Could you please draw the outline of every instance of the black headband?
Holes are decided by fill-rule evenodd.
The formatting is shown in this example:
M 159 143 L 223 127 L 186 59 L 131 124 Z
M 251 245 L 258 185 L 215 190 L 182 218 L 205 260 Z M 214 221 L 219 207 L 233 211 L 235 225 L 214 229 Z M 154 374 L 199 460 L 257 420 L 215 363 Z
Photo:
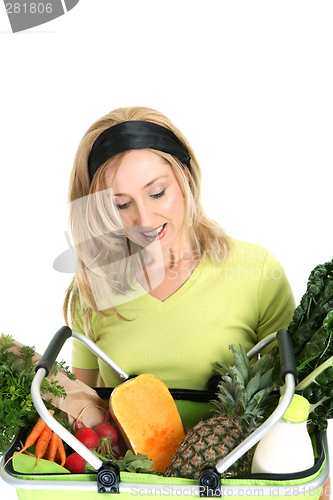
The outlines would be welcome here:
M 107 129 L 98 136 L 93 145 L 88 158 L 88 168 L 91 181 L 97 169 L 108 159 L 117 154 L 134 149 L 143 149 L 147 148 L 156 150 L 171 154 L 177 158 L 188 166 L 190 161 L 191 157 L 185 146 L 179 140 L 174 133 L 170 130 L 154 123 L 146 121 L 126 121 L 118 124 Z

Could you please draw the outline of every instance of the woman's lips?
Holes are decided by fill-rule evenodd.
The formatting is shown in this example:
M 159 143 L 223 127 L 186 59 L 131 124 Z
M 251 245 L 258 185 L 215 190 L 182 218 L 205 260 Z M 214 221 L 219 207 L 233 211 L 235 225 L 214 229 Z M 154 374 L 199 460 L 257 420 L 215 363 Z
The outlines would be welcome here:
M 148 241 L 152 242 L 152 241 L 161 239 L 165 235 L 167 228 L 167 223 L 165 223 L 163 229 L 155 236 L 147 236 L 143 233 L 141 233 L 144 238 Z

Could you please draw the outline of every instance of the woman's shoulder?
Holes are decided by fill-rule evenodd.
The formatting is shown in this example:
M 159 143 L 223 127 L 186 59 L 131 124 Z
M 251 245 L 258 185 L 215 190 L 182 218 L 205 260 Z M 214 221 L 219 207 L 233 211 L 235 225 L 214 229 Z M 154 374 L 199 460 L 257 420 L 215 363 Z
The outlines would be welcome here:
M 233 248 L 237 250 L 241 249 L 244 250 L 259 250 L 263 252 L 268 252 L 269 250 L 265 247 L 256 243 L 242 240 L 233 237 L 229 237 L 229 239 L 231 243 L 231 249 L 234 249 Z
M 248 263 L 249 265 L 258 264 L 265 264 L 269 265 L 269 263 L 281 265 L 279 261 L 272 252 L 264 246 L 254 243 L 237 239 L 228 235 L 228 240 L 229 250 L 226 257 L 224 251 L 218 252 L 205 251 L 202 260 L 206 264 L 208 263 L 217 265 L 224 267 L 232 266 L 236 264 Z M 220 257 L 222 252 L 222 258 Z
M 270 250 L 263 246 L 252 242 L 244 241 L 231 237 L 230 238 L 230 249 L 229 260 L 233 261 L 252 262 L 264 262 L 270 260 L 277 262 L 279 261 Z

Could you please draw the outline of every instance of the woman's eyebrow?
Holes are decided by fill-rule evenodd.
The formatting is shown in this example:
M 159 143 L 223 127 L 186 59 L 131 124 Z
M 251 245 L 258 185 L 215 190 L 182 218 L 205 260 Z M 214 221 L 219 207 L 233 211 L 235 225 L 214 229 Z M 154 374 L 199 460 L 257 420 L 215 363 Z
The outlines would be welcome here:
M 162 175 L 155 178 L 143 187 L 142 190 L 143 190 L 150 186 L 155 182 L 160 179 L 163 178 L 169 177 L 169 174 L 165 174 L 167 175 Z M 127 194 L 121 193 L 116 193 L 118 194 L 114 194 L 114 196 L 128 196 Z

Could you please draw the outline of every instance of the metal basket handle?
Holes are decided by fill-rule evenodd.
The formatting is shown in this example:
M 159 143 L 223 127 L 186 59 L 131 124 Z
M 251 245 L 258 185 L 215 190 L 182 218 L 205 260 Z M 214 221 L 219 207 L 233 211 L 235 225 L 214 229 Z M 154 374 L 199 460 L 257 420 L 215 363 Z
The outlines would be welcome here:
M 292 340 L 289 332 L 284 329 L 275 334 L 271 334 L 256 345 L 247 355 L 250 359 L 263 349 L 267 345 L 277 339 L 279 348 L 281 363 L 281 376 L 285 383 L 285 393 L 279 405 L 270 417 L 254 432 L 222 460 L 217 463 L 215 467 L 203 468 L 199 480 L 199 487 L 211 485 L 215 479 L 215 484 L 220 485 L 220 475 L 261 439 L 280 419 L 288 408 L 294 394 L 297 375 Z M 47 410 L 41 397 L 40 388 L 44 379 L 49 373 L 66 340 L 71 337 L 75 338 L 84 344 L 110 367 L 116 373 L 125 381 L 130 377 L 115 363 L 93 342 L 86 336 L 64 325 L 55 334 L 36 368 L 36 373 L 31 388 L 32 399 L 37 411 L 51 429 L 55 432 L 97 470 L 102 468 L 103 462 L 54 419 Z M 202 488 L 202 496 L 206 496 Z
M 297 377 L 297 373 L 292 339 L 289 331 L 285 329 L 281 329 L 275 334 L 269 335 L 248 352 L 249 359 L 251 359 L 270 343 L 277 340 L 279 349 L 280 359 L 280 372 L 282 380 L 285 382 L 285 391 L 283 397 L 275 410 L 265 422 L 225 457 L 218 461 L 214 468 L 210 465 L 203 467 L 200 473 L 199 480 L 199 486 L 200 496 L 219 496 L 220 480 L 221 475 L 235 462 L 263 438 L 282 417 L 288 408 L 294 395 Z

